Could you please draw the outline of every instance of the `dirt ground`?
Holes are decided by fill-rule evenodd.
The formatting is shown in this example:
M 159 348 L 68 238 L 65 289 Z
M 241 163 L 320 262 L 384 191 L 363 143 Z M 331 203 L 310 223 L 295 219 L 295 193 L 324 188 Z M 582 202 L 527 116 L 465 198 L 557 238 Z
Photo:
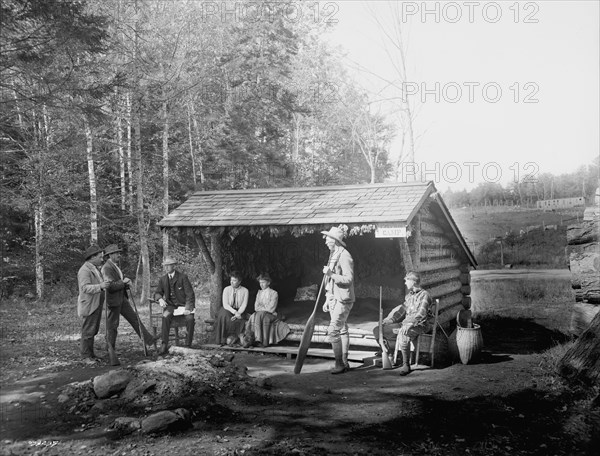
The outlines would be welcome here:
M 238 455 L 361 455 L 365 454 L 386 455 L 591 455 L 594 439 L 576 437 L 572 429 L 583 425 L 572 420 L 579 398 L 545 372 L 542 351 L 557 342 L 557 334 L 524 322 L 498 322 L 484 326 L 485 350 L 479 363 L 470 365 L 455 364 L 433 369 L 421 366 L 407 377 L 400 377 L 397 371 L 353 363 L 351 372 L 336 376 L 329 374 L 332 360 L 308 358 L 300 374 L 293 374 L 294 360 L 282 356 L 236 351 L 232 361 L 219 368 L 215 380 L 171 402 L 167 408 L 185 407 L 192 411 L 191 428 L 150 436 L 139 433 L 124 435 L 110 428 L 116 417 L 132 416 L 133 411 L 121 405 L 118 397 L 102 401 L 93 398 L 86 407 L 59 403 L 59 396 L 67 384 L 86 381 L 113 368 L 104 363 L 96 367 L 85 366 L 76 357 L 76 343 L 41 344 L 35 356 L 29 355 L 17 340 L 3 336 L 1 385 L 2 426 L 1 454 L 98 455 L 157 455 L 161 454 Z M 138 344 L 133 340 L 118 347 L 123 365 L 147 362 Z M 202 350 L 207 356 L 232 353 L 223 350 Z M 149 407 L 135 416 L 157 411 Z M 151 352 L 150 361 L 158 359 Z M 528 336 L 519 341 L 519 334 Z

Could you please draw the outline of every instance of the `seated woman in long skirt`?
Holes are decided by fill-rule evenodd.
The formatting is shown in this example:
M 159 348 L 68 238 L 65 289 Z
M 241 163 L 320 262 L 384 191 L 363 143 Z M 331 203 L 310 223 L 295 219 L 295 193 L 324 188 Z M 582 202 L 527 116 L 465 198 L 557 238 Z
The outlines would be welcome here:
M 222 299 L 222 307 L 218 312 L 215 319 L 214 330 L 215 343 L 221 345 L 227 344 L 232 345 L 243 335 L 248 316 L 245 312 L 247 306 L 249 293 L 247 288 L 241 286 L 242 280 L 241 272 L 233 271 L 230 275 L 230 285 L 223 290 Z
M 255 311 L 250 317 L 246 325 L 246 331 L 244 347 L 248 348 L 251 344 L 259 346 L 267 347 L 272 344 L 276 344 L 285 338 L 289 334 L 290 330 L 289 326 L 284 322 L 279 319 L 276 311 L 278 303 L 278 293 L 274 290 L 270 288 L 271 280 L 269 274 L 263 273 L 257 279 L 261 288 L 258 292 L 255 304 Z

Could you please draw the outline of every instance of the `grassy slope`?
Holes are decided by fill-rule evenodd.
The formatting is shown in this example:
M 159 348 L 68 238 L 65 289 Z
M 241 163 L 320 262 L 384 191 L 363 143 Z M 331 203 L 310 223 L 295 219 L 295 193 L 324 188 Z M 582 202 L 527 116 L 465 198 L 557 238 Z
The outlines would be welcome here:
M 476 255 L 480 268 L 489 268 L 500 267 L 500 244 L 492 240 L 500 236 L 505 239 L 503 246 L 504 254 L 504 263 L 519 267 L 567 268 L 567 261 L 565 257 L 566 237 L 566 227 L 582 219 L 583 208 L 572 209 L 553 212 L 530 209 L 503 207 L 487 207 L 489 208 L 463 209 L 459 208 L 450 210 L 452 215 L 470 248 Z M 522 236 L 518 236 L 521 230 L 527 231 L 527 227 L 538 226 L 557 225 L 557 230 L 534 230 Z M 507 232 L 516 235 L 511 239 L 506 239 Z

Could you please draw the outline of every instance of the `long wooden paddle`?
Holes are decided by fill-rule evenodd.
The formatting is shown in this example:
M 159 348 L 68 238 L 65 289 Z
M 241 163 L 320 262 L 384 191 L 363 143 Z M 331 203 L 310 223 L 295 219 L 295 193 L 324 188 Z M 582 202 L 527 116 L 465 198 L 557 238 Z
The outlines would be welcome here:
M 318 293 L 313 311 L 306 322 L 304 330 L 302 334 L 297 356 L 295 361 L 294 372 L 295 374 L 299 374 L 301 370 L 309 348 L 314 330 L 316 313 L 319 303 L 322 290 L 327 276 L 324 274 Z
M 114 348 L 111 343 L 109 338 L 108 325 L 108 305 L 107 300 L 108 296 L 108 292 L 105 288 L 105 326 L 106 338 L 108 354 L 109 358 L 109 362 L 111 366 L 117 366 L 121 364 L 117 356 Z
M 309 348 L 314 330 L 316 313 L 318 307 L 321 293 L 328 275 L 324 274 L 318 292 L 313 311 L 306 322 L 304 330 L 302 334 L 294 369 L 294 374 L 299 374 L 301 370 Z M 333 250 L 329 256 L 327 265 L 329 268 L 333 254 Z

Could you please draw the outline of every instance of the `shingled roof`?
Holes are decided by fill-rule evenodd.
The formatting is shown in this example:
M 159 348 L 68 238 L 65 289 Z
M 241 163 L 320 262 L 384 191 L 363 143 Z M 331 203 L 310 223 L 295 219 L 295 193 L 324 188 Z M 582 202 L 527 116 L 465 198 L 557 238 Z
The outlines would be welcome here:
M 427 197 L 436 190 L 432 182 L 424 183 L 398 184 L 383 184 L 296 188 L 283 188 L 196 192 L 186 201 L 159 222 L 160 227 L 189 227 L 278 226 L 315 225 L 347 223 L 355 224 L 368 223 L 409 223 Z
M 317 229 L 341 223 L 351 225 L 393 224 L 408 225 L 430 195 L 434 197 L 457 239 L 474 267 L 476 262 L 456 224 L 432 182 L 398 184 L 397 183 L 343 186 L 257 189 L 222 191 L 197 191 L 186 201 L 159 222 L 159 227 L 170 228 L 227 227 L 233 230 L 248 228 L 261 229 L 265 227 L 292 228 L 301 226 Z

